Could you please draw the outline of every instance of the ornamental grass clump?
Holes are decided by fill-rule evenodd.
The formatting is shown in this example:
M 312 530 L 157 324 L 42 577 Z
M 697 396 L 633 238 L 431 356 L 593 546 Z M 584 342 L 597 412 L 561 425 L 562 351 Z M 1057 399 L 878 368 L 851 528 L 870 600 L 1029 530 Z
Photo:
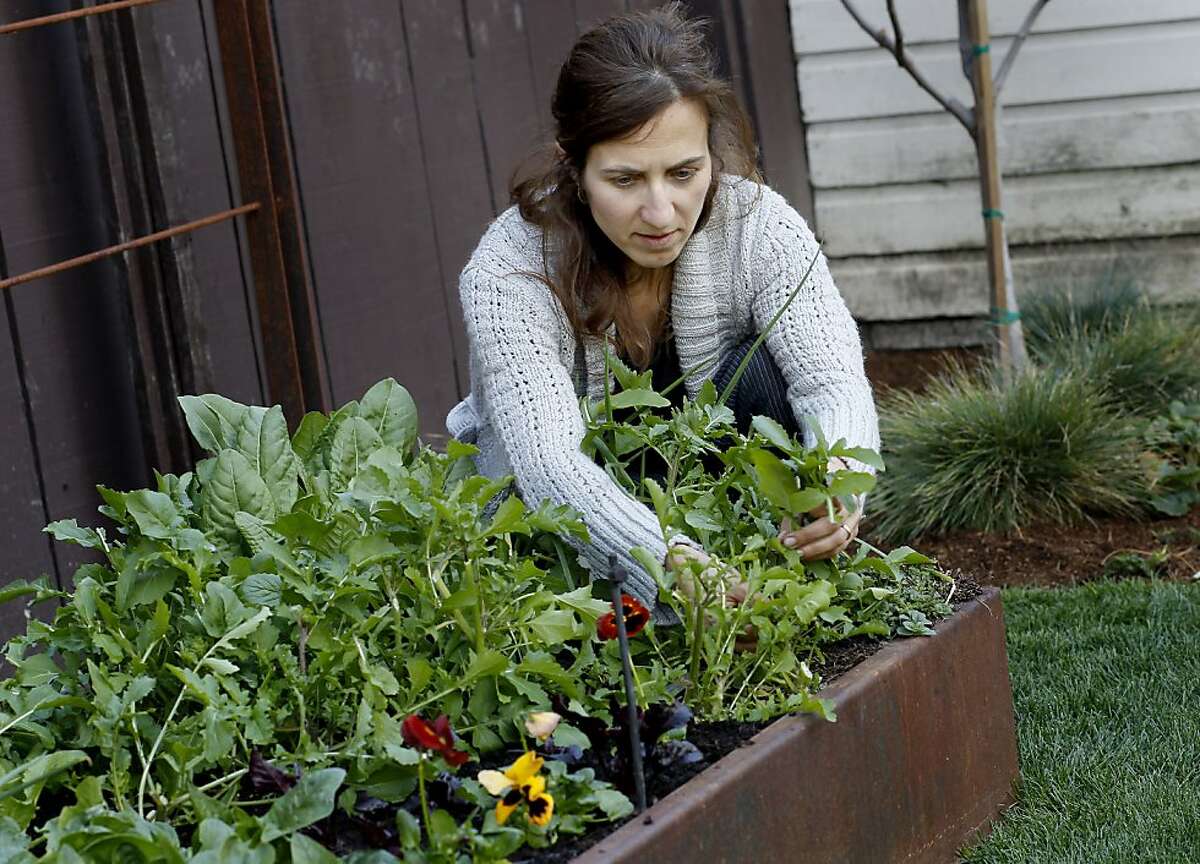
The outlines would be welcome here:
M 1086 334 L 1094 340 L 1119 331 L 1131 317 L 1145 310 L 1146 298 L 1129 279 L 1108 278 L 1089 285 L 1048 286 L 1021 298 L 1021 312 L 1028 352 L 1034 358 L 1044 358 L 1064 339 Z
M 1136 514 L 1146 491 L 1137 427 L 1116 408 L 1099 384 L 1075 369 L 1058 370 L 1032 367 L 1007 386 L 994 368 L 971 372 L 956 366 L 921 394 L 898 392 L 881 402 L 881 430 L 887 467 L 872 498 L 873 534 L 891 542 L 964 530 L 1006 532 L 1041 520 L 1070 524 L 1090 514 Z
M 1075 370 L 1106 390 L 1115 405 L 1128 412 L 1151 417 L 1165 413 L 1172 400 L 1187 399 L 1200 392 L 1200 349 L 1200 309 L 1194 306 L 1152 307 L 1146 298 L 1130 288 L 1100 288 L 1072 295 L 1058 290 L 1035 295 L 1026 302 L 1024 316 L 1028 321 L 1030 357 L 1041 366 Z

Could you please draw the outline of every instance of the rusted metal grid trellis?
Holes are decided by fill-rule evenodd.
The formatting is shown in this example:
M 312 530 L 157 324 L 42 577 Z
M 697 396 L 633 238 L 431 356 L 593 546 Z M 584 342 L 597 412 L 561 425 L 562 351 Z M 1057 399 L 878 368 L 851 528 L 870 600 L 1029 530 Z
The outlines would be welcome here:
M 314 293 L 305 266 L 305 255 L 268 0 L 212 0 L 234 148 L 243 204 L 177 225 L 148 232 L 96 251 L 1 279 L 0 291 L 240 217 L 244 217 L 270 399 L 281 404 L 290 424 L 296 424 L 307 409 L 328 409 L 327 375 L 321 355 Z M 155 343 L 163 337 L 131 264 L 129 276 L 131 310 L 144 388 L 165 387 L 170 378 L 156 371 Z M 170 405 L 176 393 L 143 394 L 150 451 L 157 460 L 179 459 L 178 446 L 170 447 L 171 425 L 180 422 Z M 118 0 L 0 25 L 0 36 L 109 13 L 131 15 L 130 9 L 168 0 Z

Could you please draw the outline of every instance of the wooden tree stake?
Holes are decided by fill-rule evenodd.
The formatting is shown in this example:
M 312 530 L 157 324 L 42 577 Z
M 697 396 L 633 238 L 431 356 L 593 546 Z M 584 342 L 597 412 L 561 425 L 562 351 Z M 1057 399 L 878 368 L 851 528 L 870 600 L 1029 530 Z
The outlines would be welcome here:
M 975 139 L 979 164 L 991 303 L 992 322 L 995 326 L 997 362 L 1007 376 L 1019 373 L 1027 361 L 1018 305 L 1016 299 L 1005 231 L 1001 181 L 996 136 L 995 93 L 991 71 L 990 42 L 986 0 L 967 0 L 967 35 L 972 56 L 971 77 L 975 98 Z

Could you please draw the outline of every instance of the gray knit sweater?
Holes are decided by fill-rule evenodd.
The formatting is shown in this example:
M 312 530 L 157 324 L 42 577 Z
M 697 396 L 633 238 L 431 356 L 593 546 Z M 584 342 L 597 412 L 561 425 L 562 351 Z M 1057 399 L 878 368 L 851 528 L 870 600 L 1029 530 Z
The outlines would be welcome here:
M 599 340 L 585 338 L 581 351 L 558 302 L 543 282 L 522 273 L 543 272 L 542 233 L 511 207 L 492 223 L 460 276 L 460 294 L 470 346 L 471 394 L 448 414 L 447 428 L 456 439 L 478 445 L 477 466 L 487 476 L 515 475 L 518 493 L 531 505 L 546 499 L 575 508 L 589 529 L 591 544 L 581 548 L 581 560 L 597 575 L 605 574 L 610 553 L 631 573 L 629 592 L 654 609 L 657 592 L 653 580 L 629 553 L 641 546 L 662 561 L 668 547 L 655 514 L 623 491 L 580 450 L 584 426 L 577 400 L 584 394 L 599 399 L 604 393 L 604 349 Z M 788 398 L 796 417 L 815 417 L 830 443 L 844 437 L 850 445 L 879 449 L 878 423 L 856 326 L 832 280 L 816 240 L 803 219 L 774 190 L 747 180 L 723 176 L 707 225 L 688 239 L 675 265 L 671 299 L 672 323 L 687 392 L 693 396 L 732 347 L 763 328 L 790 295 L 814 256 L 820 256 L 803 289 L 769 335 L 766 344 L 788 383 Z

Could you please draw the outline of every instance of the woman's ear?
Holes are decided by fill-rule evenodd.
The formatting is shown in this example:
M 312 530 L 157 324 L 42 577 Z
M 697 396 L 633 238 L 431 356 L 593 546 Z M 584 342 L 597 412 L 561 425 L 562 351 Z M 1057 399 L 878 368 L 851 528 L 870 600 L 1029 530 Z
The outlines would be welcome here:
M 558 160 L 566 162 L 567 158 L 567 154 L 565 150 L 557 140 L 554 143 L 554 148 L 555 156 Z

